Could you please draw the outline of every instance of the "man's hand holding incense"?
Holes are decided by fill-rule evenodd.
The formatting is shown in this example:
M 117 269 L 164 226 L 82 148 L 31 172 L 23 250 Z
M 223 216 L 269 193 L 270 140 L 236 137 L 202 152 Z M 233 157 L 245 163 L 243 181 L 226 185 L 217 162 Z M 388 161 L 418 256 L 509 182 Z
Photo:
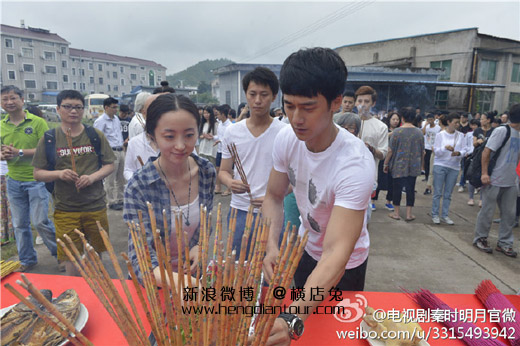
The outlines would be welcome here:
M 291 341 L 289 334 L 288 324 L 281 318 L 276 318 L 276 319 L 270 332 L 270 334 L 266 344 L 268 346 L 281 346 L 290 345 Z
M 250 188 L 249 185 L 244 184 L 241 180 L 237 180 L 233 179 L 230 187 L 233 193 L 236 194 L 240 194 L 248 192 Z
M 71 169 L 66 169 L 59 172 L 59 179 L 63 181 L 75 183 L 79 178 L 78 174 Z
M 262 197 L 251 200 L 251 205 L 256 208 L 261 208 L 264 200 L 264 196 L 262 196 Z
M 197 269 L 198 265 L 198 261 L 199 259 L 198 255 L 199 251 L 199 247 L 200 246 L 196 245 L 190 249 L 189 252 L 189 259 L 191 264 L 190 267 L 190 271 L 192 274 L 196 274 Z
M 82 175 L 76 182 L 76 188 L 79 190 L 87 187 L 91 185 L 94 181 L 94 179 L 89 175 Z
M 269 283 L 270 283 L 273 277 L 274 269 L 278 255 L 280 249 L 276 248 L 272 249 L 268 248 L 266 251 L 266 254 L 263 261 L 263 266 L 264 280 Z

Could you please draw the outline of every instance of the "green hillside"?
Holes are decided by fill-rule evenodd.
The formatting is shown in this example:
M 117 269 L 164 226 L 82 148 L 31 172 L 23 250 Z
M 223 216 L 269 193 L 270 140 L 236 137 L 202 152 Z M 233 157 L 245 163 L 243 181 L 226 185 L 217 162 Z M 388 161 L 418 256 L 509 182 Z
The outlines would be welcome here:
M 207 60 L 201 61 L 194 65 L 184 70 L 174 74 L 166 77 L 171 86 L 175 88 L 179 86 L 182 79 L 184 87 L 190 86 L 194 87 L 198 87 L 200 82 L 207 82 L 209 85 L 214 78 L 214 76 L 211 70 L 233 63 L 233 61 L 223 58 L 219 59 L 213 60 Z

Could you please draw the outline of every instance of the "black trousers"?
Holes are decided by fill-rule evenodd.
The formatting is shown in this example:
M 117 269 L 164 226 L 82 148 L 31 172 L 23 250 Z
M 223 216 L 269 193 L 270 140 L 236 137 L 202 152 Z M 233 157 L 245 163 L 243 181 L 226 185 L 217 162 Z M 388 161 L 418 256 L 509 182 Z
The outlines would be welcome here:
M 345 270 L 345 273 L 335 287 L 342 291 L 364 291 L 365 276 L 367 267 L 368 258 L 361 265 L 355 268 Z M 304 253 L 300 261 L 294 277 L 296 288 L 303 288 L 308 277 L 317 265 L 317 261 L 312 258 L 305 250 Z
M 400 206 L 401 200 L 402 188 L 405 187 L 406 195 L 406 206 L 414 207 L 415 197 L 415 191 L 416 177 L 409 176 L 407 177 L 397 178 L 393 178 L 393 206 Z
M 430 174 L 430 162 L 432 151 L 432 150 L 425 149 L 424 161 L 424 165 L 425 177 L 426 181 L 427 181 Z

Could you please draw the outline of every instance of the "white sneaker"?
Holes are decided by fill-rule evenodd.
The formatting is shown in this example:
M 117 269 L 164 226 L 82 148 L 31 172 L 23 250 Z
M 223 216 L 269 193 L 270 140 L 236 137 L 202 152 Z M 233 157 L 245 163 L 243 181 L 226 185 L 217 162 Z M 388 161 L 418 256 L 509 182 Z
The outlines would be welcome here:
M 458 189 L 459 194 L 460 193 L 464 192 L 465 188 L 462 186 L 461 185 Z
M 432 222 L 435 224 L 440 224 L 440 218 L 437 216 L 433 216 L 432 218 Z
M 44 243 L 42 238 L 38 235 L 35 240 L 35 244 L 38 245 L 42 245 Z
M 454 225 L 453 219 L 452 221 L 449 217 L 444 217 L 446 218 L 441 218 L 441 221 L 449 225 Z

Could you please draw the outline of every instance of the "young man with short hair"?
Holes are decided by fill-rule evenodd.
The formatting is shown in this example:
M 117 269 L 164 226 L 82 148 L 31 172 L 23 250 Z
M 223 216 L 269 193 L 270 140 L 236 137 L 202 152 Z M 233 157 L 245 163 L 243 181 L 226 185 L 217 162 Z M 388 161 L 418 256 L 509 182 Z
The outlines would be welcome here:
M 518 177 L 516 171 L 519 159 L 520 149 L 520 104 L 513 104 L 510 109 L 510 123 L 496 128 L 490 136 L 482 153 L 482 173 L 481 180 L 484 185 L 481 190 L 482 207 L 477 218 L 473 243 L 479 250 L 489 253 L 493 251 L 487 241 L 496 204 L 499 205 L 501 219 L 497 244 L 495 250 L 501 252 L 510 257 L 517 257 L 517 253 L 513 248 L 514 237 L 512 230 L 516 220 L 516 202 L 518 191 Z M 496 151 L 502 147 L 500 154 L 497 159 L 491 175 L 489 175 L 488 168 L 492 152 Z M 511 134 L 502 148 L 508 132 Z
M 77 229 L 85 234 L 90 244 L 100 253 L 106 250 L 95 221 L 99 221 L 107 233 L 109 229 L 107 215 L 105 193 L 103 187 L 103 179 L 113 171 L 115 158 L 108 142 L 102 132 L 91 127 L 87 128 L 81 122 L 83 116 L 84 98 L 77 90 L 64 90 L 57 95 L 57 111 L 61 118 L 61 124 L 58 128 L 48 131 L 45 137 L 40 140 L 33 159 L 34 175 L 37 180 L 49 183 L 54 182 L 53 198 L 55 205 L 54 217 L 56 228 L 56 238 L 66 242 L 63 237 L 66 233 L 74 242 L 79 251 L 83 252 L 83 245 L 78 235 L 73 230 Z M 66 275 L 79 275 L 60 246 L 58 250 L 58 260 L 65 262 Z M 71 154 L 67 139 L 67 131 L 70 131 L 76 171 L 72 170 Z M 54 138 L 54 144 L 49 152 L 47 143 L 50 138 Z M 49 166 L 49 160 L 55 160 L 54 168 Z M 96 151 L 96 140 L 99 144 L 99 157 Z M 47 157 L 52 153 L 55 157 Z
M 355 93 L 355 103 L 361 119 L 361 128 L 359 132 L 359 136 L 373 155 L 375 163 L 375 167 L 378 167 L 379 161 L 384 159 L 388 151 L 388 127 L 380 120 L 372 115 L 372 108 L 376 105 L 377 97 L 376 91 L 371 86 L 361 86 Z M 372 211 L 376 210 L 374 201 L 372 199 L 370 206 Z
M 283 199 L 290 185 L 293 189 L 302 221 L 298 234 L 309 231 L 308 241 L 294 277 L 296 287 L 303 288 L 306 294 L 310 294 L 311 288 L 322 287 L 325 297 L 335 287 L 341 290 L 363 290 L 369 249 L 369 239 L 366 223 L 366 212 L 375 179 L 375 167 L 372 155 L 363 142 L 346 130 L 333 124 L 333 115 L 341 105 L 342 93 L 347 76 L 346 66 L 337 53 L 328 48 L 314 48 L 298 51 L 287 58 L 282 67 L 280 77 L 281 88 L 284 94 L 284 107 L 292 126 L 281 130 L 274 143 L 273 156 L 274 165 L 270 175 L 266 194 L 262 209 L 263 216 L 272 221 L 263 269 L 267 282 L 272 279 L 274 265 L 279 251 L 278 242 L 283 223 Z M 321 302 L 302 300 L 293 302 L 293 306 L 312 305 L 309 314 L 289 315 L 284 313 L 275 322 L 268 343 L 272 344 L 289 345 L 290 338 L 297 339 L 301 333 L 292 326 L 301 325 Z
M 93 126 L 104 134 L 114 152 L 116 159 L 114 162 L 114 171 L 106 178 L 105 185 L 109 208 L 115 210 L 123 210 L 123 205 L 124 189 L 125 185 L 124 170 L 125 161 L 124 144 L 123 136 L 121 130 L 121 123 L 119 119 L 116 115 L 118 111 L 118 101 L 110 96 L 103 101 L 104 113 L 94 121 Z
M 354 107 L 355 103 L 355 96 L 353 92 L 349 90 L 347 90 L 343 93 L 342 102 L 342 110 L 341 108 L 342 113 L 351 112 L 353 112 Z
M 232 191 L 230 207 L 237 210 L 237 217 L 236 228 L 234 236 L 233 247 L 237 252 L 236 256 L 238 257 L 246 220 L 246 216 L 250 205 L 254 206 L 255 216 L 261 206 L 265 195 L 269 173 L 273 166 L 272 155 L 274 140 L 279 131 L 287 125 L 270 116 L 270 108 L 277 96 L 279 87 L 276 75 L 270 70 L 264 67 L 258 67 L 245 75 L 242 81 L 242 85 L 245 92 L 250 115 L 246 120 L 232 124 L 226 129 L 222 143 L 222 160 L 219 175 L 219 180 Z M 249 185 L 244 184 L 240 178 L 236 165 L 234 171 L 232 157 L 227 147 L 235 143 Z M 249 191 L 253 200 L 250 200 Z
M 49 196 L 44 184 L 34 179 L 31 161 L 39 140 L 48 129 L 48 125 L 43 119 L 23 110 L 24 102 L 23 93 L 17 86 L 9 85 L 1 88 L 1 106 L 9 114 L 0 121 L 1 145 L 1 159 L 7 161 L 8 168 L 7 179 L 7 193 L 12 215 L 12 219 L 19 259 L 22 264 L 17 271 L 24 272 L 37 264 L 37 254 L 33 245 L 33 237 L 31 229 L 31 222 L 53 256 L 56 256 L 57 248 L 55 238 L 55 227 L 48 217 Z

